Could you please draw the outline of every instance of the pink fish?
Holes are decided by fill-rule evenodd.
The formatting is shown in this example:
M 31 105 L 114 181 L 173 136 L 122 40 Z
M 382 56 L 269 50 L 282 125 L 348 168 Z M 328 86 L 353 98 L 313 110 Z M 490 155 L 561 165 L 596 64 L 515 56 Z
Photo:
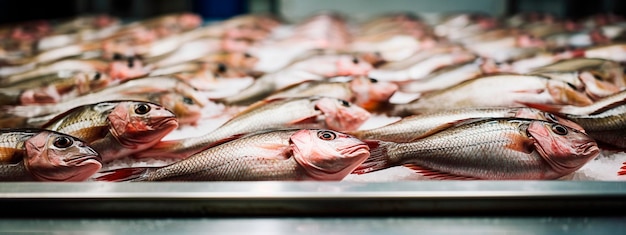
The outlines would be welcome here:
M 139 181 L 268 181 L 272 180 L 295 181 L 305 180 L 336 181 L 341 180 L 352 171 L 370 155 L 368 145 L 353 136 L 334 131 L 321 129 L 288 129 L 258 132 L 202 151 L 184 160 L 159 168 L 124 168 L 106 172 L 95 180 L 104 181 L 124 181 L 128 180 Z
M 142 151 L 157 143 L 166 135 L 178 127 L 178 122 L 175 115 L 170 111 L 157 104 L 138 101 L 110 101 L 80 106 L 59 115 L 41 127 L 69 134 L 84 140 L 98 152 L 105 163 Z
M 85 181 L 101 169 L 102 165 L 100 156 L 96 151 L 81 140 L 72 136 L 58 132 L 40 129 L 4 129 L 1 134 L 2 138 L 1 142 L 3 151 L 0 158 L 8 161 L 0 163 L 0 181 Z

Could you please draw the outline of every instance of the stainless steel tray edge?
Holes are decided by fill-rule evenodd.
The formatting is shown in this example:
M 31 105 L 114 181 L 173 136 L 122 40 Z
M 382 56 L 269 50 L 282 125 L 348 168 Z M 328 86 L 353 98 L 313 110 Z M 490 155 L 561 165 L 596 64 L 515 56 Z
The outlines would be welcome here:
M 34 215 L 48 217 L 60 216 L 62 212 L 70 216 L 147 216 L 151 217 L 176 216 L 211 216 L 308 215 L 322 216 L 337 215 L 452 215 L 505 214 L 578 214 L 621 215 L 626 207 L 626 183 L 620 182 L 590 181 L 403 181 L 399 182 L 364 183 L 354 182 L 188 182 L 122 183 L 89 182 L 73 183 L 0 183 L 0 206 L 15 212 L 11 216 L 29 217 Z

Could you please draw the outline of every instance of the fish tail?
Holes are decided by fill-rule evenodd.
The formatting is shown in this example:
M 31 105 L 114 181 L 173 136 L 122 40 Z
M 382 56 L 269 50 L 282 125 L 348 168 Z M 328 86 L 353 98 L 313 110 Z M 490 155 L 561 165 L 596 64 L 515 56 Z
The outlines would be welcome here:
M 623 162 L 622 164 L 623 166 L 619 168 L 622 169 L 618 171 L 618 175 L 626 175 L 626 162 Z
M 375 140 L 362 140 L 370 147 L 370 157 L 367 159 L 352 172 L 352 174 L 363 174 L 385 169 L 391 166 L 387 148 L 383 141 Z
M 100 172 L 97 174 L 101 176 L 99 176 L 94 178 L 94 181 L 117 182 L 124 182 L 133 181 L 140 178 L 150 172 L 150 169 L 154 169 L 157 167 L 132 167 L 130 168 L 122 168 L 111 170 Z

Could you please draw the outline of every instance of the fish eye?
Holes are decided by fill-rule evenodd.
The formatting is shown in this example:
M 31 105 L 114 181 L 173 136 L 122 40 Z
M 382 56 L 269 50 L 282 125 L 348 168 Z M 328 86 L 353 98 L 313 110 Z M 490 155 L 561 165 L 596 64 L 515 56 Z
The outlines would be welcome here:
M 148 113 L 151 109 L 149 105 L 144 103 L 140 104 L 137 104 L 134 111 L 138 114 L 144 114 Z
M 557 124 L 553 124 L 555 125 L 552 125 L 552 128 L 553 132 L 559 135 L 566 135 L 568 132 L 568 130 L 563 126 Z
M 545 113 L 545 116 L 549 121 L 558 122 L 558 120 L 556 116 L 554 114 L 550 113 Z
M 219 73 L 223 73 L 227 71 L 227 69 L 226 65 L 222 63 L 218 63 L 218 66 L 217 64 L 218 68 L 217 69 Z
M 244 53 L 244 57 L 247 58 L 251 58 L 252 56 L 248 53 Z
M 183 103 L 190 105 L 193 105 L 194 103 L 193 99 L 192 99 L 188 97 L 183 97 Z
M 113 60 L 119 60 L 123 59 L 123 56 L 122 55 L 118 53 L 114 53 L 113 56 Z
M 319 131 L 317 134 L 318 138 L 322 139 L 323 140 L 332 140 L 336 138 L 337 137 L 336 134 L 330 131 Z
M 65 148 L 69 147 L 73 144 L 73 140 L 70 138 L 65 136 L 61 136 L 56 138 L 53 143 L 54 146 L 60 148 Z
M 348 101 L 341 99 L 339 99 L 339 103 L 340 102 L 342 106 L 346 107 L 350 107 L 350 103 Z
M 101 74 L 98 72 L 96 72 L 94 76 L 94 80 L 99 80 L 101 78 Z
M 369 78 L 370 82 L 372 83 L 376 83 L 379 81 L 377 79 L 373 78 Z
M 354 57 L 353 56 L 352 63 L 354 64 L 358 64 L 359 62 L 358 58 Z

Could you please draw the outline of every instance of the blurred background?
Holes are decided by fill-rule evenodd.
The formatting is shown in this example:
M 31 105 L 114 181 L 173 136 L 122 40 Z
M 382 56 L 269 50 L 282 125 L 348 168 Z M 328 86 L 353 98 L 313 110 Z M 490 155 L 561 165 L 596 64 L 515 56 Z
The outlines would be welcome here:
M 624 16 L 626 12 L 626 1 L 620 0 L 476 0 L 469 1 L 465 0 L 387 0 L 383 1 L 377 0 L 221 0 L 70 0 L 39 1 L 35 0 L 0 0 L 0 24 L 41 19 L 65 18 L 85 14 L 95 14 L 104 13 L 119 17 L 125 20 L 134 20 L 147 18 L 168 13 L 185 11 L 201 14 L 205 20 L 220 20 L 241 14 L 250 13 L 271 13 L 288 21 L 296 21 L 322 10 L 336 10 L 347 14 L 357 19 L 363 19 L 379 14 L 397 11 L 418 13 L 429 17 L 436 17 L 439 13 L 461 11 L 481 12 L 495 16 L 504 16 L 522 12 L 534 11 L 551 13 L 557 16 L 572 19 L 576 19 L 596 13 L 612 13 Z

